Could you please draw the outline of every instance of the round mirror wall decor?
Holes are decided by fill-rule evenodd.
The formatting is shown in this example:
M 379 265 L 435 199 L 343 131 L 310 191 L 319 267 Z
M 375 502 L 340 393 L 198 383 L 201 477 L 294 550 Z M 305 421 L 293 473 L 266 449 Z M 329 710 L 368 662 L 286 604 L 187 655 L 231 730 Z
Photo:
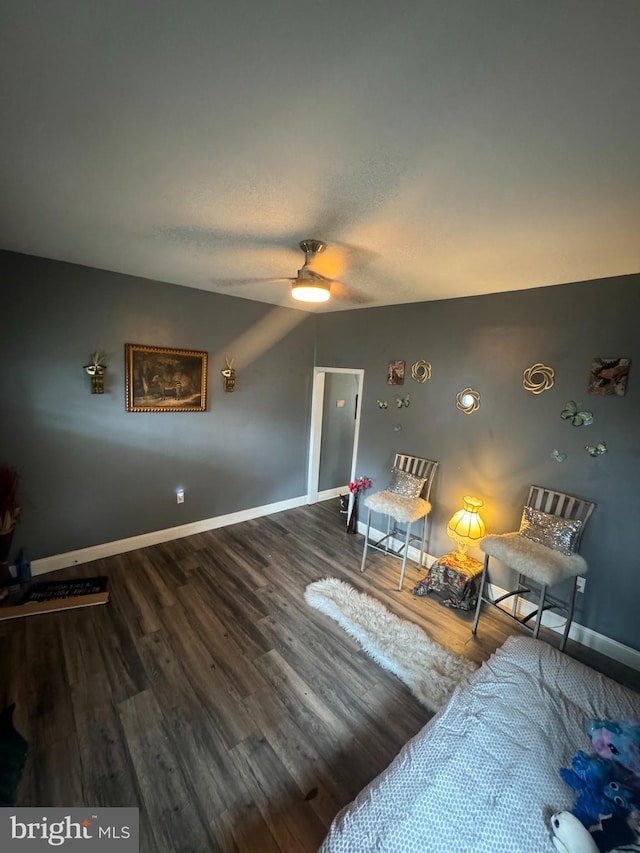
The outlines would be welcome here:
M 419 360 L 412 365 L 411 372 L 411 376 L 416 382 L 423 383 L 430 379 L 432 374 L 432 367 L 430 363 L 424 360 Z
M 477 411 L 480 406 L 480 393 L 470 388 L 465 388 L 456 395 L 456 405 L 459 410 L 467 414 L 471 414 Z

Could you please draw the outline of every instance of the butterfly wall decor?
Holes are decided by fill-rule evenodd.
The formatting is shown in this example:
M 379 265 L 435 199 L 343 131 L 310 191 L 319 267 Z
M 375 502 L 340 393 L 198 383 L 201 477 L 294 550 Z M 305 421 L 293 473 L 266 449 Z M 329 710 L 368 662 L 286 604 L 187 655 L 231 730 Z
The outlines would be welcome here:
M 567 457 L 567 453 L 562 453 L 555 448 L 550 455 L 556 462 L 560 463 L 564 461 Z
M 560 416 L 564 420 L 568 420 L 576 427 L 592 425 L 594 419 L 593 413 L 586 411 L 578 411 L 578 407 L 575 401 L 569 401 Z
M 607 453 L 607 448 L 605 442 L 601 442 L 594 446 L 589 445 L 585 445 L 585 450 L 593 457 L 597 457 Z
M 396 404 L 397 408 L 409 407 L 410 403 L 410 394 L 403 397 L 399 395 L 396 395 Z
M 380 409 L 387 409 L 388 405 L 387 401 L 377 400 L 377 404 Z

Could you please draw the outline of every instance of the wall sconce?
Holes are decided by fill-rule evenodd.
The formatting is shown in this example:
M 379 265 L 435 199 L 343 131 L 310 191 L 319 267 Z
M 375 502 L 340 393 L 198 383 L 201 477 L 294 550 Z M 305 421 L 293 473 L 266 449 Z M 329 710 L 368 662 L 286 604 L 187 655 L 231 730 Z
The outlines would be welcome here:
M 465 388 L 456 395 L 456 405 L 459 410 L 467 414 L 475 413 L 480 407 L 480 393 L 470 388 Z
M 457 542 L 459 552 L 465 555 L 469 545 L 476 545 L 485 535 L 485 524 L 478 511 L 484 504 L 482 500 L 473 496 L 464 496 L 463 501 L 464 508 L 455 513 L 449 522 L 446 533 Z
M 233 366 L 236 358 L 230 358 L 226 357 L 226 369 L 220 371 L 224 381 L 224 392 L 233 392 L 235 388 L 235 370 Z
M 106 356 L 97 351 L 91 355 L 92 363 L 83 367 L 85 371 L 91 378 L 91 394 L 104 394 L 104 375 L 106 371 L 106 365 L 104 362 Z

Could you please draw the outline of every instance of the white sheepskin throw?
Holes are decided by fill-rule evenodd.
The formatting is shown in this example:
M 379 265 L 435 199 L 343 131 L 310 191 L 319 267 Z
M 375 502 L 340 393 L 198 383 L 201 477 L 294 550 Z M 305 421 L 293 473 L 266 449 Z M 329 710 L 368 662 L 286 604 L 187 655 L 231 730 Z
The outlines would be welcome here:
M 365 499 L 365 506 L 376 512 L 384 513 L 390 515 L 398 522 L 411 523 L 427 515 L 431 509 L 431 503 L 421 498 L 410 498 L 385 490 L 373 494 Z
M 485 536 L 480 545 L 481 549 L 486 553 L 527 577 L 541 584 L 552 586 L 572 577 L 585 574 L 587 570 L 587 562 L 578 554 L 566 555 L 531 540 L 517 533 Z
M 333 619 L 350 635 L 357 640 L 362 647 L 379 665 L 393 673 L 404 682 L 418 700 L 431 711 L 437 711 L 446 704 L 455 688 L 462 679 L 477 669 L 477 665 L 463 656 L 446 649 L 428 637 L 426 633 L 414 623 L 401 619 L 387 610 L 383 604 L 338 579 L 328 578 L 309 584 L 304 594 L 307 603 Z

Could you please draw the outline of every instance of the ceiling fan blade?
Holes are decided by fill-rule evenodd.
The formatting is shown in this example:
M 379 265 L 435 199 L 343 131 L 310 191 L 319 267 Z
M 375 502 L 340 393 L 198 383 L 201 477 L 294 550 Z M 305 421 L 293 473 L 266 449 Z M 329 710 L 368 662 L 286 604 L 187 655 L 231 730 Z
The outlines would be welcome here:
M 373 300 L 356 288 L 334 280 L 331 285 L 331 293 L 333 297 L 342 301 L 355 305 L 363 305 L 371 303 Z
M 378 257 L 378 253 L 360 246 L 337 242 L 327 243 L 326 251 L 315 256 L 311 261 L 310 268 L 329 279 L 338 280 L 344 275 L 348 275 L 354 270 L 365 268 L 374 262 Z
M 215 278 L 209 279 L 209 282 L 214 285 L 222 287 L 229 287 L 267 283 L 274 282 L 291 282 L 295 280 L 295 278 L 289 277 L 256 277 L 252 278 L 248 277 L 246 278 Z
M 264 233 L 227 230 L 220 228 L 206 228 L 188 225 L 176 225 L 154 229 L 154 235 L 167 239 L 172 243 L 195 249 L 217 251 L 228 249 L 254 248 L 261 249 L 283 249 L 293 254 L 295 243 L 295 235 L 291 236 L 287 233 Z
M 336 242 L 335 247 L 342 255 L 346 263 L 355 267 L 362 267 L 371 264 L 380 257 L 380 253 L 362 246 L 341 242 Z

